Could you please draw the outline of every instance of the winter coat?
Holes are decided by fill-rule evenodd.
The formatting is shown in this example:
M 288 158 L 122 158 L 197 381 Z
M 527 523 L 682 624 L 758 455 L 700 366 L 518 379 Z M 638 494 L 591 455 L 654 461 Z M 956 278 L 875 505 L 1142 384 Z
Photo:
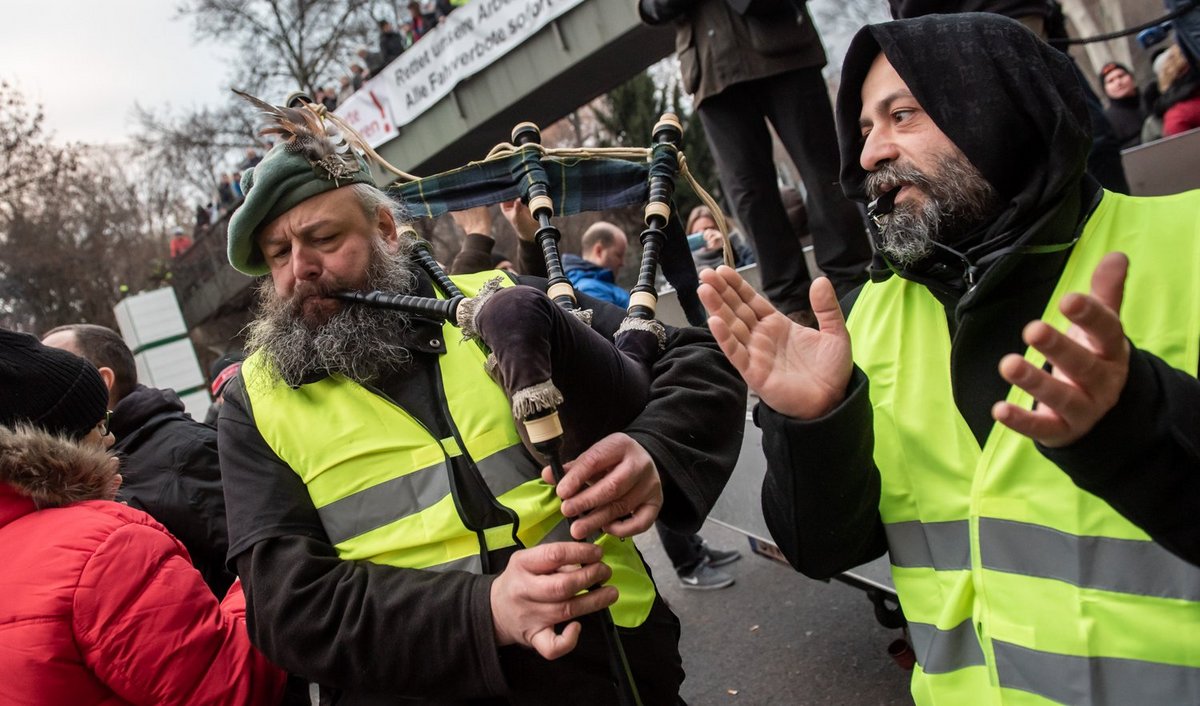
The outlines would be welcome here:
M 550 663 L 523 646 L 496 646 L 489 597 L 493 576 L 456 571 L 415 570 L 339 558 L 303 480 L 271 448 L 260 433 L 240 375 L 229 384 L 219 426 L 223 471 L 227 487 L 232 557 L 245 584 L 254 641 L 279 664 L 325 686 L 345 690 L 332 702 L 342 706 L 409 704 L 561 704 L 605 706 L 612 703 L 598 618 L 584 615 L 581 641 L 572 653 Z M 678 532 L 696 532 L 723 488 L 736 459 L 745 407 L 743 384 L 707 332 L 697 328 L 667 329 L 667 347 L 651 370 L 650 402 L 624 430 L 651 455 L 662 479 L 665 501 L 658 519 Z M 442 415 L 441 386 L 437 357 L 447 350 L 440 324 L 416 318 L 405 336 L 412 364 L 371 385 L 443 439 L 452 433 Z M 660 598 L 642 627 L 621 631 L 626 654 L 660 683 L 682 677 L 678 649 L 678 620 Z M 593 311 L 591 329 L 610 340 L 626 316 L 623 310 L 579 293 L 579 307 Z M 434 288 L 422 276 L 414 294 L 432 297 Z M 517 282 L 545 289 L 546 281 L 522 276 Z M 671 699 L 643 694 L 647 704 L 674 703 Z M 313 443 L 322 443 L 322 433 L 314 432 Z M 696 435 L 695 428 L 715 431 Z
M 945 245 L 963 250 L 962 257 L 939 251 L 906 268 L 887 263 L 871 272 L 876 281 L 897 275 L 924 285 L 944 304 L 952 347 L 950 381 L 957 409 L 983 448 L 994 423 L 991 407 L 1012 388 L 997 372 L 997 362 L 1008 353 L 1027 349 L 1021 334 L 1027 323 L 1042 316 L 1065 269 L 1071 244 L 1105 197 L 1098 184 L 1083 173 L 1089 139 L 1087 111 L 1070 67 L 1056 60 L 1054 73 L 1008 74 L 1000 52 L 986 43 L 995 28 L 979 24 L 979 17 L 962 15 L 953 30 L 967 37 L 938 54 L 928 51 L 918 23 L 875 25 L 874 31 L 888 38 L 889 59 L 935 123 L 998 189 L 1007 208 L 982 229 Z M 808 576 L 825 578 L 882 555 L 888 548 L 879 514 L 880 476 L 873 459 L 874 429 L 868 379 L 856 371 L 841 405 L 820 420 L 796 421 L 760 404 L 755 417 L 763 429 L 768 470 L 763 489 L 763 512 L 774 539 L 793 565 Z M 1200 496 L 1200 452 L 1194 434 L 1200 414 L 1200 382 L 1140 348 L 1133 341 L 1125 393 L 1090 433 L 1066 447 L 1037 449 L 1084 490 L 1102 498 L 1167 549 L 1200 565 L 1200 528 L 1194 509 Z M 843 158 L 842 186 L 864 201 L 866 173 L 851 155 L 860 155 L 862 136 L 856 128 L 862 106 L 858 91 L 843 88 L 837 111 Z M 874 45 L 859 41 L 847 52 L 842 86 L 860 86 L 878 51 Z M 955 75 L 977 76 L 981 84 L 1005 87 L 952 102 Z M 964 110 L 992 117 L 982 124 L 954 118 Z M 948 63 L 965 68 L 963 74 L 947 75 L 942 67 Z M 849 317 L 856 294 L 841 302 Z M 966 258 L 984 265 L 968 268 Z
M 1176 102 L 1163 113 L 1163 136 L 1167 137 L 1182 133 L 1200 126 L 1200 90 L 1190 97 Z
M 1111 124 L 1122 149 L 1137 146 L 1141 141 L 1141 132 L 1147 113 L 1144 108 L 1142 99 L 1139 93 L 1129 97 L 1120 99 L 1110 99 L 1110 105 L 1105 111 L 1105 115 Z
M 245 625 L 245 600 L 238 585 L 220 605 L 192 566 L 185 548 L 151 517 L 140 511 L 105 499 L 116 468 L 109 454 L 36 431 L 0 429 L 0 543 L 5 561 L 0 562 L 0 595 L 4 595 L 4 609 L 0 617 L 0 705 L 26 704 L 75 706 L 141 704 L 278 704 L 285 675 L 250 645 Z
M 115 406 L 111 423 L 116 442 L 113 450 L 121 453 L 123 482 L 117 499 L 150 514 L 184 544 L 196 567 L 216 596 L 223 596 L 235 578 L 225 567 L 228 538 L 215 430 L 188 417 L 181 400 L 173 391 L 156 389 L 139 385 Z
M 674 20 L 676 28 L 676 47 L 684 89 L 692 95 L 697 105 L 733 85 L 804 68 L 825 66 L 826 58 L 819 36 L 804 3 L 774 2 L 750 3 L 751 7 L 745 14 L 738 14 L 727 0 L 639 0 L 639 14 L 643 21 L 654 25 Z
M 627 307 L 629 303 L 629 293 L 615 283 L 615 277 L 612 271 L 595 264 L 577 255 L 568 253 L 563 256 L 563 266 L 569 279 L 574 287 L 579 291 L 594 297 L 621 307 Z
M 380 51 L 385 65 L 395 58 L 401 55 L 405 49 L 404 40 L 398 32 L 394 31 L 380 32 Z

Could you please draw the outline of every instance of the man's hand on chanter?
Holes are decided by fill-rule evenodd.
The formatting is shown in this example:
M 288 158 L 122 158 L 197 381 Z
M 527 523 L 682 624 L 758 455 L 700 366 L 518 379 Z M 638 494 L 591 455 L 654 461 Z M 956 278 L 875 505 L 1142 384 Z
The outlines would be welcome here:
M 630 537 L 648 530 L 654 523 L 663 504 L 663 492 L 660 478 L 652 457 L 641 445 L 624 433 L 615 433 L 601 439 L 565 466 L 564 479 L 556 485 L 556 493 L 563 500 L 562 509 L 564 516 L 574 519 L 571 528 L 572 536 L 579 540 L 601 530 L 616 537 Z M 542 473 L 547 483 L 555 483 L 550 468 L 546 467 Z
M 781 413 L 799 419 L 815 419 L 829 413 L 844 400 L 853 368 L 850 338 L 832 283 L 824 277 L 813 280 L 810 291 L 810 301 L 819 326 L 816 330 L 797 324 L 776 309 L 732 268 L 723 266 L 700 272 L 701 285 L 697 293 L 710 316 L 708 324 L 722 350 L 753 391 L 772 408 Z
M 1000 361 L 999 372 L 1005 380 L 1029 393 L 1037 403 L 1031 411 L 1004 401 L 995 403 L 991 412 L 996 420 L 1048 447 L 1062 447 L 1075 442 L 1091 431 L 1097 422 L 1116 405 L 1128 377 L 1131 350 L 1119 316 L 1128 265 L 1128 258 L 1122 253 L 1109 253 L 1099 263 L 1092 276 L 1090 295 L 1071 293 L 1062 298 L 1058 308 L 1072 324 L 1063 334 L 1041 320 L 1030 322 L 1021 334 L 1025 343 L 1042 353 L 1052 367 L 1050 373 L 1035 367 L 1019 354 L 1008 354 Z
M 517 644 L 532 648 L 549 661 L 573 651 L 579 639 L 581 626 L 578 622 L 569 622 L 560 634 L 554 626 L 609 607 L 618 599 L 616 587 L 605 586 L 581 594 L 590 587 L 606 581 L 611 575 L 611 569 L 601 562 L 602 550 L 597 544 L 578 542 L 554 542 L 515 552 L 504 571 L 492 582 L 490 600 L 497 643 L 501 646 Z

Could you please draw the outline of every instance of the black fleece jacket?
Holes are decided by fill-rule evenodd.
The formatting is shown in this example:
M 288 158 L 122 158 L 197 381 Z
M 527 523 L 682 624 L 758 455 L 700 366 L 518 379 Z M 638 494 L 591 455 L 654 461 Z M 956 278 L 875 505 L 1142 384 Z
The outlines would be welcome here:
M 258 432 L 239 377 L 230 383 L 219 426 L 222 467 L 225 475 L 231 537 L 230 556 L 246 589 L 248 626 L 254 643 L 277 664 L 306 679 L 342 690 L 338 705 L 414 703 L 439 704 L 607 704 L 613 702 L 599 630 L 587 617 L 579 649 L 551 663 L 522 647 L 496 647 L 490 607 L 490 585 L 508 555 L 493 551 L 491 575 L 420 571 L 339 559 L 323 530 L 301 480 L 274 454 Z M 663 479 L 665 502 L 659 518 L 679 531 L 695 532 L 724 487 L 740 449 L 745 387 L 705 330 L 688 328 L 669 330 L 668 349 L 654 366 L 650 404 L 625 430 L 652 455 Z M 679 622 L 664 604 L 658 600 L 646 624 L 622 637 L 645 703 L 673 703 L 683 675 L 677 647 Z M 433 359 L 443 347 L 439 324 L 417 323 L 410 337 L 415 362 L 410 368 L 379 383 L 379 388 L 437 433 L 439 427 Z M 623 310 L 580 294 L 580 305 L 594 310 L 592 327 L 610 338 L 624 318 Z M 518 281 L 545 289 L 545 280 L 523 277 Z M 423 278 L 417 293 L 432 292 Z
M 183 403 L 174 392 L 139 385 L 117 403 L 110 425 L 116 441 L 113 450 L 120 453 L 123 482 L 117 499 L 146 512 L 164 525 L 187 549 L 193 563 L 218 598 L 224 597 L 235 577 L 225 567 L 228 540 L 224 500 L 217 448 L 217 432 L 210 427 L 193 420 L 185 413 Z
M 842 183 L 848 194 L 865 200 L 865 173 L 859 165 L 861 85 L 872 62 L 881 49 L 935 123 L 996 188 L 1006 207 L 996 219 L 911 268 L 899 269 L 880 260 L 872 278 L 900 276 L 925 284 L 945 307 L 951 338 L 951 382 L 956 406 L 981 446 L 992 428 L 991 405 L 1004 398 L 1009 387 L 996 370 L 1003 355 L 1024 350 L 1020 329 L 1043 313 L 1074 242 L 1103 193 L 1083 172 L 1088 147 L 1087 116 L 1076 78 L 1064 59 L 1013 23 L 990 15 L 963 14 L 873 25 L 860 31 L 847 53 L 836 115 L 843 158 Z M 1086 436 L 1066 448 L 1039 450 L 1085 490 L 1100 496 L 1166 548 L 1189 561 L 1200 564 L 1200 525 L 1195 514 L 1200 492 L 1200 382 L 1133 345 L 1128 381 L 1118 403 Z M 867 377 L 856 369 L 843 403 L 823 419 L 794 421 L 761 404 L 755 414 L 763 430 L 768 469 L 763 489 L 763 510 L 772 535 L 794 566 L 807 575 L 824 578 L 877 557 L 888 549 L 878 511 L 880 477 L 872 458 L 873 434 Z M 955 36 L 958 41 L 929 42 L 933 36 Z M 963 116 L 989 115 L 982 123 Z

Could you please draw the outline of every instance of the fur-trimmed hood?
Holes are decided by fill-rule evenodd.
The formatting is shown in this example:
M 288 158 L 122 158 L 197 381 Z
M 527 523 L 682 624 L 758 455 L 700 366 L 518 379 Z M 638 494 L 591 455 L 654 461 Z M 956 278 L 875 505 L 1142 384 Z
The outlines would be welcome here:
M 56 507 L 87 500 L 111 500 L 115 494 L 116 486 L 114 480 L 120 468 L 113 455 L 101 449 L 88 446 L 22 424 L 13 430 L 0 424 L 0 481 L 9 484 L 19 493 L 32 499 L 38 508 Z

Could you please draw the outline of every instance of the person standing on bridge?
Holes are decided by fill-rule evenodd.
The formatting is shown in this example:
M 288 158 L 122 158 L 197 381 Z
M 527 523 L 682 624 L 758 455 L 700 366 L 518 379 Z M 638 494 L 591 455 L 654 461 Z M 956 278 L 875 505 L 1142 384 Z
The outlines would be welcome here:
M 716 161 L 721 183 L 754 247 L 765 293 L 775 306 L 799 322 L 813 324 L 808 295 L 811 280 L 799 241 L 790 225 L 780 194 L 768 120 L 796 165 L 806 189 L 809 221 L 818 266 L 831 278 L 840 296 L 864 282 L 871 252 L 864 222 L 858 210 L 837 188 L 838 157 L 832 112 L 821 68 L 826 62 L 824 49 L 804 3 L 787 0 L 756 2 L 729 0 L 639 0 L 640 17 L 651 25 L 674 21 L 683 86 L 692 95 Z
M 1013 20 L 987 14 L 938 15 L 868 26 L 855 36 L 845 60 L 837 111 L 846 192 L 872 204 L 884 265 L 848 304 L 853 306 L 846 320 L 827 280 L 814 283 L 812 299 L 820 331 L 794 326 L 728 268 L 703 273 L 700 293 L 718 341 L 763 402 L 756 411 L 768 461 L 762 504 L 771 533 L 793 566 L 810 577 L 825 578 L 888 552 L 917 658 L 911 691 L 917 703 L 1194 704 L 1200 691 L 1200 569 L 1183 561 L 1200 562 L 1200 380 L 1196 380 L 1200 352 L 1200 190 L 1161 198 L 1133 198 L 1104 190 L 1086 173 L 1089 117 L 1077 76 L 1068 60 Z

